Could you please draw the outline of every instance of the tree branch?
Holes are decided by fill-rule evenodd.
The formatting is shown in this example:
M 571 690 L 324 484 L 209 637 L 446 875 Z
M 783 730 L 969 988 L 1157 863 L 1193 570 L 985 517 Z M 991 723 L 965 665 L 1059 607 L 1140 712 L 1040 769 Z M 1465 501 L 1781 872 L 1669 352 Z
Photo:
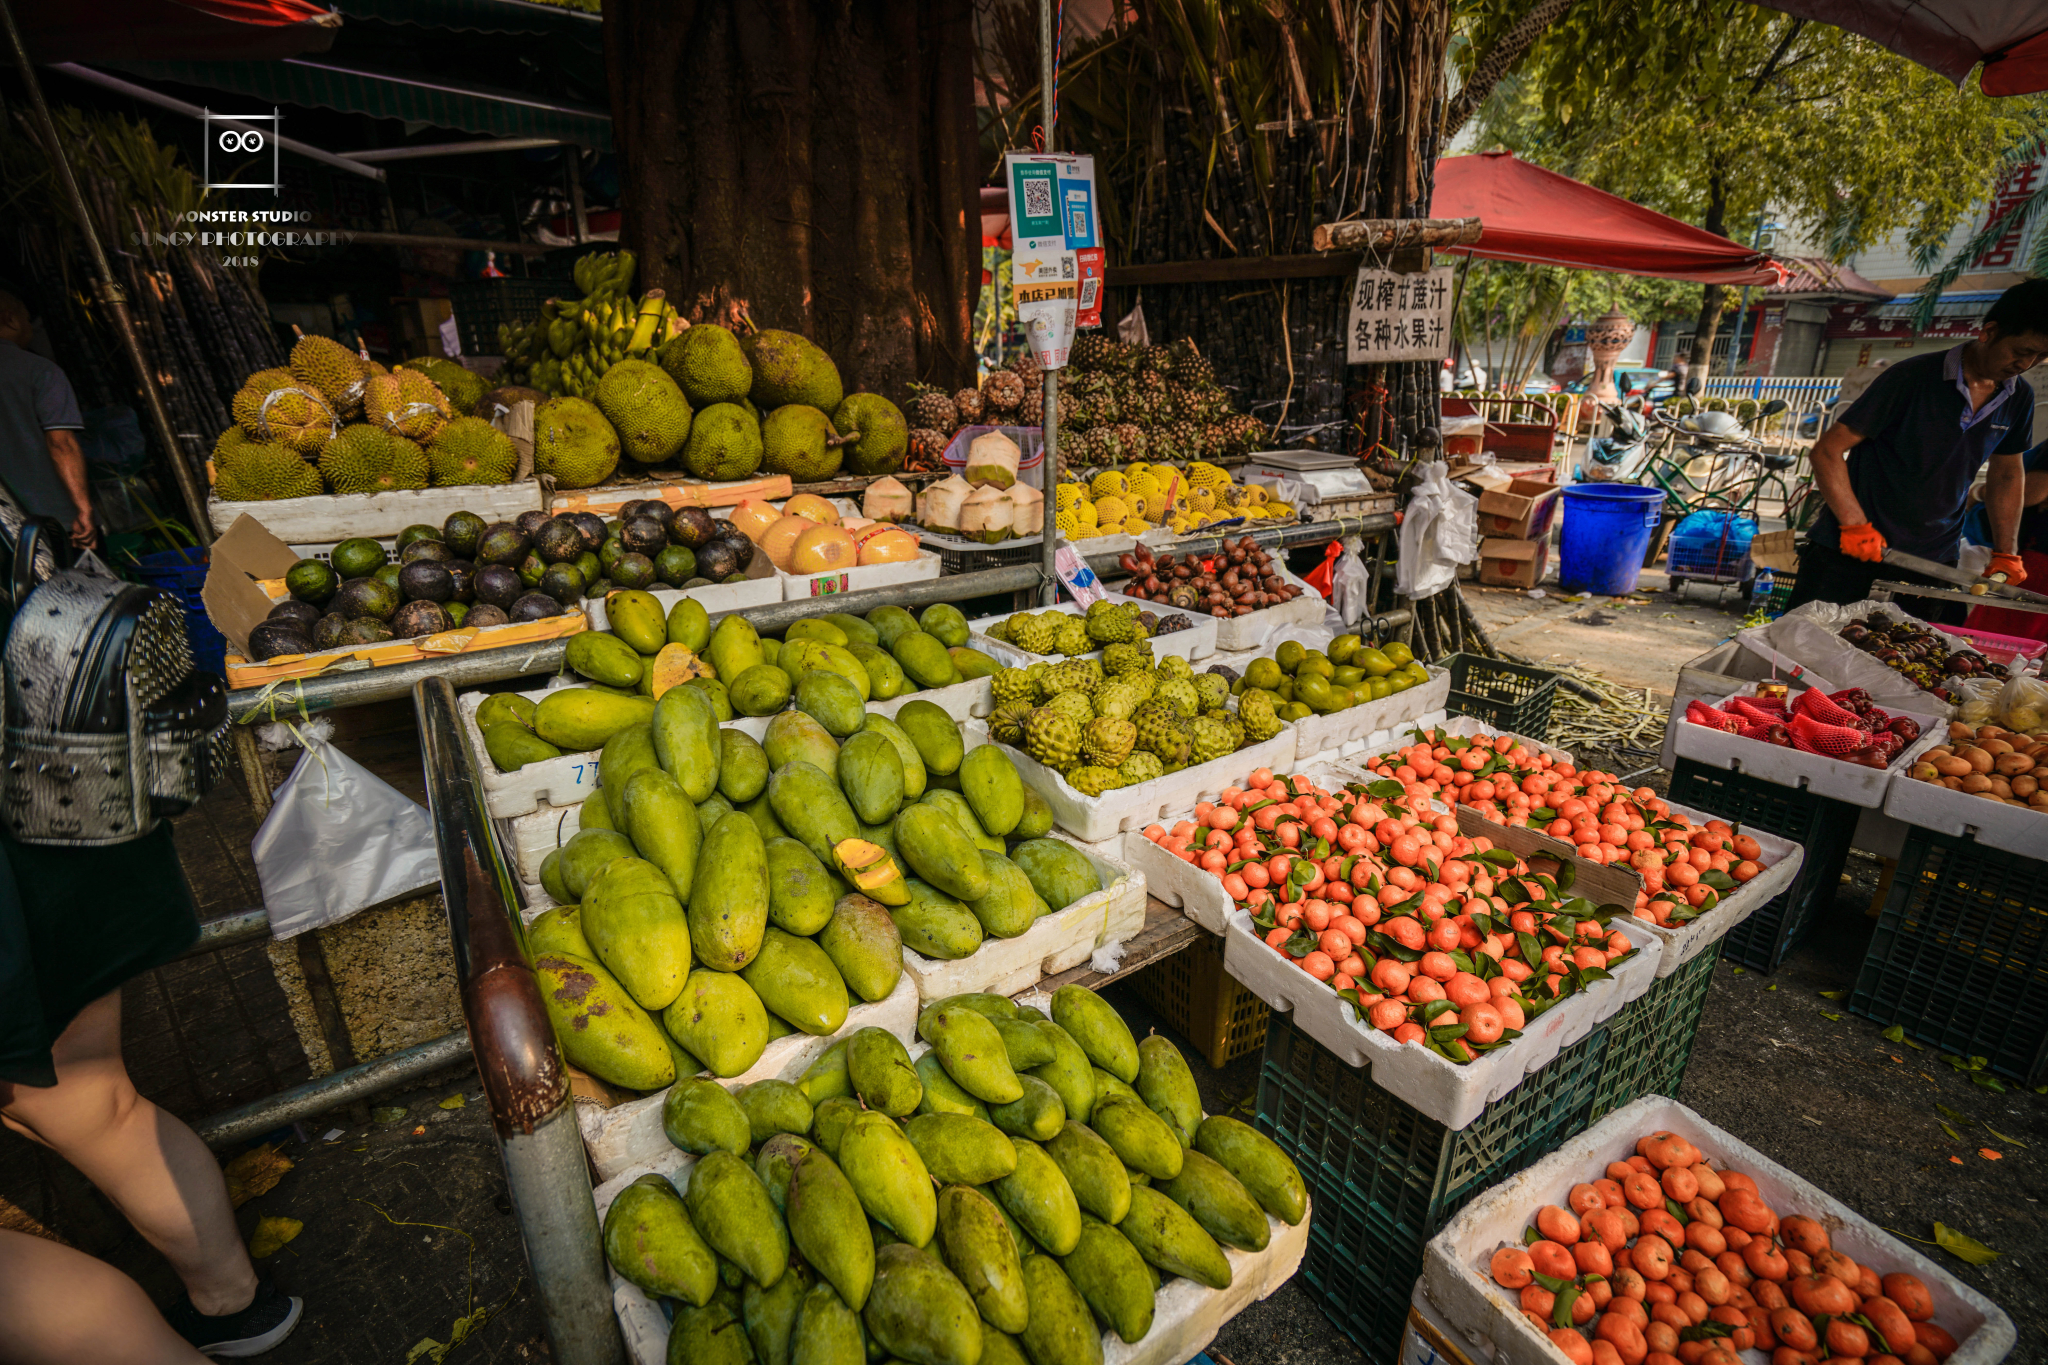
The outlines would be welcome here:
M 1750 98 L 1754 98 L 1777 71 L 1779 63 L 1783 60 L 1805 26 L 1805 19 L 1798 19 L 1793 22 L 1778 46 L 1755 78 L 1748 93 Z
M 1438 141 L 1439 148 L 1446 148 L 1503 77 L 1519 62 L 1545 30 L 1575 4 L 1578 0 L 1536 0 L 1535 4 L 1504 33 L 1474 65 L 1466 81 L 1448 103 Z

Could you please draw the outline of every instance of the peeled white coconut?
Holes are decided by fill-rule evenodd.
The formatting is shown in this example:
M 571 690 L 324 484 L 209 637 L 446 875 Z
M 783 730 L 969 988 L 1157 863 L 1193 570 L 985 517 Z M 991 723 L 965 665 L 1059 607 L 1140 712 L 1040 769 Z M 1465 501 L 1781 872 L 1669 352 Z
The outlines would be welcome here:
M 964 471 L 967 481 L 977 487 L 990 486 L 1006 490 L 1016 483 L 1021 451 L 1015 442 L 999 430 L 992 430 L 974 439 L 969 445 Z
M 966 499 L 961 510 L 960 534 L 962 538 L 995 544 L 1012 536 L 1013 504 L 1006 490 L 986 486 L 977 489 Z
M 954 475 L 929 487 L 924 494 L 922 520 L 926 528 L 942 534 L 960 535 L 962 506 L 974 490 L 973 486 L 958 475 Z
M 1012 526 L 1014 535 L 1021 538 L 1043 534 L 1044 500 L 1041 490 L 1019 482 L 1007 491 L 1012 504 Z
M 913 512 L 913 498 L 908 488 L 894 477 L 885 477 L 868 486 L 863 497 L 862 511 L 869 520 L 883 522 L 902 522 L 910 519 Z

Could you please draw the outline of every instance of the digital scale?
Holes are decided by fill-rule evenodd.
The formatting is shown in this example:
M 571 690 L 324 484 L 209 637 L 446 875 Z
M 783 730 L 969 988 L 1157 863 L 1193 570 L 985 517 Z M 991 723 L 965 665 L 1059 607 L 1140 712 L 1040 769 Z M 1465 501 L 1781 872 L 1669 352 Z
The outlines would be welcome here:
M 1245 480 L 1285 480 L 1305 487 L 1307 495 L 1290 500 L 1312 520 L 1330 520 L 1392 508 L 1395 495 L 1376 489 L 1357 460 L 1344 455 L 1312 450 L 1252 451 L 1241 472 Z

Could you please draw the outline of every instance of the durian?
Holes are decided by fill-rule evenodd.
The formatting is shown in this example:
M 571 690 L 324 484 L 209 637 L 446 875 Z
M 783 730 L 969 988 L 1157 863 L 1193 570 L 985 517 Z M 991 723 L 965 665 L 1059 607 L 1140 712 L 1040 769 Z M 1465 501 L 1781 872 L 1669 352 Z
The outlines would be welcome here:
M 379 427 L 363 423 L 347 426 L 323 448 L 318 465 L 331 490 L 338 494 L 373 493 L 428 487 L 430 470 L 427 456 L 418 444 Z
M 431 441 L 452 415 L 449 401 L 434 382 L 418 370 L 399 369 L 388 375 L 374 377 L 367 381 L 363 401 L 366 422 L 413 442 Z
M 520 459 L 511 437 L 480 418 L 469 416 L 455 418 L 425 447 L 434 486 L 477 485 L 499 485 L 513 482 Z
M 323 492 L 320 474 L 299 455 L 282 444 L 244 441 L 229 449 L 224 459 L 217 456 L 215 494 L 225 501 L 260 501 L 317 496 Z
M 328 337 L 314 335 L 300 337 L 294 346 L 289 359 L 290 372 L 298 382 L 320 393 L 338 417 L 345 419 L 359 411 L 365 390 L 366 376 L 364 365 L 355 352 Z

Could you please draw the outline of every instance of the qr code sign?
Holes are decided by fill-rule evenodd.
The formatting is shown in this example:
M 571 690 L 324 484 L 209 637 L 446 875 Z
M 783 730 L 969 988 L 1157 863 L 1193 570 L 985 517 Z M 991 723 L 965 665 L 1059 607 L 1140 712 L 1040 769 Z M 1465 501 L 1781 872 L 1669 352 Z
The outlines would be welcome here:
M 1023 183 L 1025 217 L 1038 218 L 1050 216 L 1053 212 L 1052 186 L 1050 181 L 1041 179 L 1025 179 Z

